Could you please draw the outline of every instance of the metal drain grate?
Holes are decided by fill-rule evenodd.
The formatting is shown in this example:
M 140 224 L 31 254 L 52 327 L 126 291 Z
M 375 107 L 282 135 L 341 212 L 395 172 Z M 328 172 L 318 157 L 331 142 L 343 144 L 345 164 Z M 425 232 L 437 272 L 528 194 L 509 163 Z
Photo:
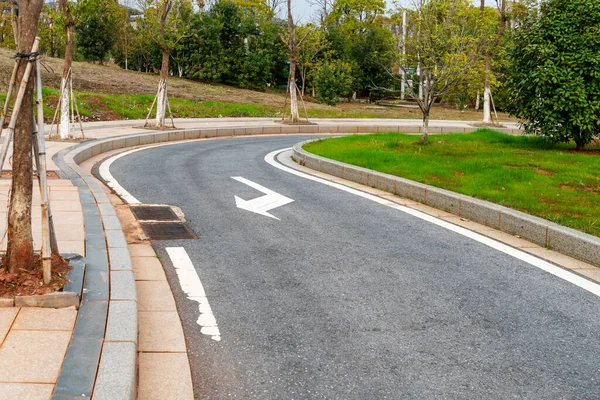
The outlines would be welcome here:
M 130 206 L 131 210 L 137 220 L 146 221 L 179 221 L 178 217 L 169 206 Z
M 143 230 L 150 240 L 167 240 L 190 239 L 197 239 L 197 237 L 185 223 L 179 222 L 141 222 L 140 224 Z

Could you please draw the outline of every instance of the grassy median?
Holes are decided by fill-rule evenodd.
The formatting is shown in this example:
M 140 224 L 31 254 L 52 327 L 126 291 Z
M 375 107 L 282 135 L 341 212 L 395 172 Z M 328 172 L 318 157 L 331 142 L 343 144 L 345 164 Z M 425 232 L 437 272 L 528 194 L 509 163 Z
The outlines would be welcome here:
M 553 145 L 539 137 L 512 136 L 486 129 L 469 134 L 431 135 L 428 145 L 416 144 L 418 137 L 411 135 L 388 133 L 370 135 L 356 135 L 316 141 L 303 147 L 308 151 L 321 156 L 417 181 L 489 201 L 526 212 L 600 237 L 600 144 L 596 143 L 582 152 L 575 152 L 572 145 L 565 144 Z

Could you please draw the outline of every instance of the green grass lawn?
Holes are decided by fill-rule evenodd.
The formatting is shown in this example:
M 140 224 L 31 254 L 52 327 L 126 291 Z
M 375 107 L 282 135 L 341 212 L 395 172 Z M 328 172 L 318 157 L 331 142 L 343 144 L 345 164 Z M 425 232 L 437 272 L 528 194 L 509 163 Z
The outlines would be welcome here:
M 553 145 L 540 137 L 512 136 L 486 129 L 482 129 L 470 134 L 430 135 L 429 143 L 425 145 L 416 144 L 419 136 L 391 133 L 368 135 L 356 135 L 317 141 L 304 146 L 305 150 L 321 156 L 417 181 L 489 201 L 526 212 L 600 237 L 600 146 L 591 146 L 583 152 L 575 152 L 572 145 L 563 144 Z

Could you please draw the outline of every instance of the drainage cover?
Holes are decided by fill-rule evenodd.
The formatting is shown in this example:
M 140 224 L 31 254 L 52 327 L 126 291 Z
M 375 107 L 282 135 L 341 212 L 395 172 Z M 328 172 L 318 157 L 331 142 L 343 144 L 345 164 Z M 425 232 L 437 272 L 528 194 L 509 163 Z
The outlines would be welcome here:
M 132 212 L 137 219 L 143 221 L 179 221 L 178 217 L 169 206 L 148 206 L 145 205 L 141 206 L 130 206 Z
M 191 230 L 185 223 L 179 222 L 140 222 L 141 227 L 150 240 L 166 240 L 189 239 L 197 239 L 196 235 Z

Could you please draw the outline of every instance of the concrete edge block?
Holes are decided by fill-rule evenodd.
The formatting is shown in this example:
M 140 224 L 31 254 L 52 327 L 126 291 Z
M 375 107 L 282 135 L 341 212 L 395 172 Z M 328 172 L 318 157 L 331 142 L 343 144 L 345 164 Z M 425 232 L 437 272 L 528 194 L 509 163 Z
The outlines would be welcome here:
M 247 127 L 249 128 L 245 128 L 246 134 L 247 135 L 259 135 L 263 133 L 263 128 L 261 127 Z
M 245 128 L 234 128 L 233 131 L 233 136 L 246 136 L 247 134 L 247 129 Z
M 200 130 L 196 129 L 192 129 L 190 130 L 186 130 L 184 133 L 184 139 L 188 140 L 191 139 L 198 139 L 200 136 Z
M 369 185 L 373 187 L 390 193 L 394 193 L 396 189 L 395 181 L 388 175 L 374 171 L 369 174 Z
M 153 143 L 158 143 L 165 142 L 169 141 L 169 132 L 158 132 L 160 133 L 155 133 L 151 134 L 152 142 Z
M 168 139 L 168 141 L 177 141 L 184 140 L 185 136 L 185 131 L 172 131 L 174 132 L 169 132 Z
M 426 185 L 416 182 L 411 181 L 403 178 L 396 177 L 392 177 L 395 186 L 395 190 L 393 193 L 401 197 L 415 201 L 425 203 L 426 199 L 426 193 L 428 188 Z
M 139 137 L 139 145 L 144 145 L 153 144 L 154 142 L 153 134 L 144 134 Z
M 122 139 L 114 139 L 112 140 L 113 146 L 113 150 L 118 149 L 120 149 L 126 147 L 126 142 L 127 142 L 125 138 L 120 138 Z
M 137 302 L 130 300 L 128 301 L 110 301 L 109 303 L 108 314 L 105 337 L 105 341 L 130 342 L 137 343 L 138 335 L 137 306 Z
M 600 238 L 569 228 L 558 225 L 548 227 L 548 244 L 549 248 L 593 264 L 600 267 Z
M 57 292 L 44 295 L 24 296 L 15 296 L 14 301 L 15 307 L 30 307 L 53 308 L 60 308 L 73 307 L 79 308 L 80 299 L 78 294 L 73 292 Z
M 321 172 L 334 176 L 342 178 L 344 171 L 344 166 L 338 163 L 329 161 L 322 161 L 321 164 L 320 169 L 321 167 Z
M 309 134 L 318 133 L 319 131 L 319 126 L 317 125 L 300 125 L 299 128 L 299 133 L 303 133 Z
M 296 125 L 284 125 L 279 129 L 281 129 L 280 133 L 285 134 L 295 134 L 300 133 L 300 126 Z
M 315 157 L 306 156 L 304 160 L 304 161 L 303 165 L 307 167 L 317 171 L 321 171 L 321 161 Z
M 355 167 L 348 167 L 344 166 L 343 171 L 342 178 L 349 180 L 353 182 L 368 186 L 369 182 L 369 178 L 370 172 L 364 169 Z
M 502 209 L 500 213 L 500 230 L 513 235 L 518 235 L 524 239 L 528 240 L 541 246 L 546 246 L 548 243 L 548 228 L 552 225 L 556 225 L 546 220 L 536 217 L 517 211 L 509 209 Z
M 358 133 L 359 131 L 359 127 L 354 125 L 338 125 L 338 129 L 337 132 L 340 133 Z
M 136 397 L 137 379 L 136 369 L 137 371 L 137 353 L 136 344 L 131 342 L 105 342 L 103 346 L 101 358 L 93 394 L 94 400 L 110 400 L 123 399 L 134 400 Z
M 265 134 L 277 134 L 281 133 L 281 126 L 266 126 L 262 128 L 262 133 Z
M 358 126 L 358 133 L 375 133 L 379 132 L 379 127 L 377 126 Z
M 337 125 L 318 125 L 318 133 L 338 133 L 339 131 L 339 126 Z
M 126 147 L 131 147 L 138 146 L 140 143 L 140 137 L 138 136 L 132 136 L 134 137 L 130 137 L 126 138 Z
M 216 129 L 216 135 L 217 137 L 221 137 L 234 136 L 234 129 L 231 129 L 220 128 Z
M 456 193 L 442 189 L 434 188 L 427 188 L 425 205 L 426 204 L 437 209 L 442 210 L 459 216 L 460 200 L 462 196 Z
M 111 270 L 110 275 L 110 301 L 119 300 L 126 300 L 137 301 L 135 282 L 133 271 L 117 271 Z
M 477 222 L 496 229 L 500 229 L 500 219 L 501 207 L 492 203 L 465 196 L 460 199 L 460 211 L 459 216 L 463 217 L 472 221 Z
M 217 129 L 202 129 L 198 132 L 200 132 L 200 136 L 198 137 L 203 138 L 216 137 L 217 135 Z

